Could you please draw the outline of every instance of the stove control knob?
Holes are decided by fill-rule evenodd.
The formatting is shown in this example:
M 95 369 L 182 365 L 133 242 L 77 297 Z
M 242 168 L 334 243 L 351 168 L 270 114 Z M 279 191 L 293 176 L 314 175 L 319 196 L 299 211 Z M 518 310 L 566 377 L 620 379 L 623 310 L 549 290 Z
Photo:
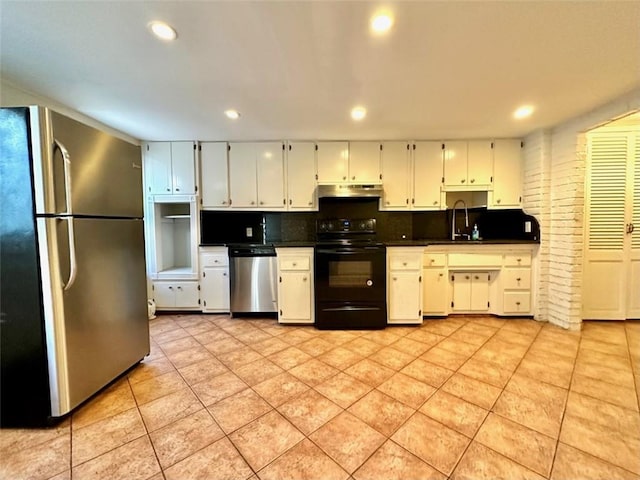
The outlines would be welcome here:
M 373 281 L 369 279 L 369 280 L 366 281 L 366 285 L 370 287 L 371 286 L 373 285 Z
M 366 224 L 365 222 L 361 222 L 360 224 L 360 228 L 361 230 L 365 230 L 366 228 Z

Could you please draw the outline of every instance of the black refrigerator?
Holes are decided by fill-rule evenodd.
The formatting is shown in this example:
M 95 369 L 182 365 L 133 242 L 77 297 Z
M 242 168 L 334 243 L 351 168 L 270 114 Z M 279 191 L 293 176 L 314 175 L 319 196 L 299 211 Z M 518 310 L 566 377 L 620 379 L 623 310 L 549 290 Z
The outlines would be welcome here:
M 32 106 L 0 109 L 0 427 L 43 426 L 61 418 L 149 354 L 149 340 L 144 246 L 141 148 L 45 108 Z

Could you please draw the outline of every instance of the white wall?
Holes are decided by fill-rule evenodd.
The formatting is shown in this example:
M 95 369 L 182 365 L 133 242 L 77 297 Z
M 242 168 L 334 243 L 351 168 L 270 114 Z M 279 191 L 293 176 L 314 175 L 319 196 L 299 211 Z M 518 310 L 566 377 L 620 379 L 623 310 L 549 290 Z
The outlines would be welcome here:
M 539 278 L 536 309 L 538 318 L 569 329 L 579 329 L 581 325 L 583 242 L 584 185 L 586 150 L 585 132 L 622 115 L 640 109 L 640 88 L 613 101 L 546 131 L 533 132 L 525 140 L 525 180 L 523 206 L 526 212 L 536 216 L 541 223 L 541 241 L 538 263 Z
M 107 132 L 117 137 L 136 145 L 140 145 L 140 140 L 112 128 L 57 102 L 50 98 L 27 91 L 23 89 L 19 86 L 5 79 L 0 78 L 0 106 L 7 107 L 17 106 L 38 105 L 48 107 L 56 111 L 81 122 Z

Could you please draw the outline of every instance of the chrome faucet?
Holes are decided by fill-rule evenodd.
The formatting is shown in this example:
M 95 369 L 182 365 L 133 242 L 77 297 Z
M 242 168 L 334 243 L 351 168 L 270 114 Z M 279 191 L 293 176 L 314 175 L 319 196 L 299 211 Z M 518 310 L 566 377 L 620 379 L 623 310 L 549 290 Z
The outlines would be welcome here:
M 451 240 L 455 241 L 457 237 L 465 237 L 469 240 L 469 234 L 464 234 L 456 233 L 456 209 L 457 205 L 461 202 L 464 207 L 465 215 L 465 227 L 469 228 L 468 210 L 465 201 L 459 198 L 454 204 L 453 209 L 452 219 L 452 223 Z

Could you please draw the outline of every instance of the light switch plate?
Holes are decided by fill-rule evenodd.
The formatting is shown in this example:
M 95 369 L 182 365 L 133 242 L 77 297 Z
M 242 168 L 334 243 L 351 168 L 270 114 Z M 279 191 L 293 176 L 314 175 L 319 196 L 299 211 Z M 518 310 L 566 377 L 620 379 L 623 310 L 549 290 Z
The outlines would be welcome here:
M 253 236 L 253 232 L 252 227 L 246 227 L 246 236 L 249 238 Z
M 524 229 L 525 233 L 531 233 L 532 225 L 531 226 L 531 221 L 525 221 L 524 225 Z

